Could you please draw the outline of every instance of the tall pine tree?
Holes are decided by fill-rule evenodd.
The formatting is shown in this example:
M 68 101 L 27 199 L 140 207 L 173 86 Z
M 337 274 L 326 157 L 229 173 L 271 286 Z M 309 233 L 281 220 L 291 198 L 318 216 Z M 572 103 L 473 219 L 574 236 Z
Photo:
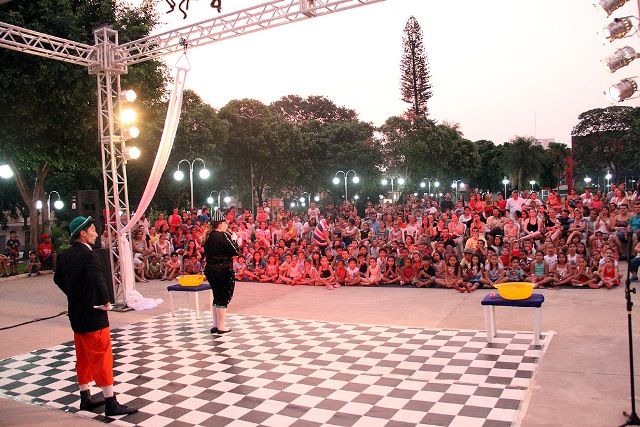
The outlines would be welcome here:
M 415 117 L 428 117 L 428 111 L 427 103 L 432 95 L 432 86 L 430 81 L 431 77 L 426 52 L 424 47 L 421 28 L 415 17 L 411 16 L 408 20 L 404 29 L 403 36 L 403 52 L 400 65 L 401 71 L 401 90 L 402 100 L 412 105 L 410 110 Z

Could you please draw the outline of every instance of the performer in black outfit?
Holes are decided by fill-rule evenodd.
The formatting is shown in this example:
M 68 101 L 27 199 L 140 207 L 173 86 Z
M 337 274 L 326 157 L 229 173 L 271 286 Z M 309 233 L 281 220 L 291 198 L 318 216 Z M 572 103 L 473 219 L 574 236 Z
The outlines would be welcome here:
M 228 305 L 232 298 L 235 285 L 232 257 L 239 255 L 239 249 L 236 241 L 238 237 L 227 232 L 228 224 L 220 209 L 213 211 L 210 225 L 211 229 L 204 242 L 204 250 L 206 261 L 205 274 L 213 292 L 214 300 L 214 324 L 210 331 L 213 334 L 223 334 L 232 331 L 225 328 L 226 310 Z

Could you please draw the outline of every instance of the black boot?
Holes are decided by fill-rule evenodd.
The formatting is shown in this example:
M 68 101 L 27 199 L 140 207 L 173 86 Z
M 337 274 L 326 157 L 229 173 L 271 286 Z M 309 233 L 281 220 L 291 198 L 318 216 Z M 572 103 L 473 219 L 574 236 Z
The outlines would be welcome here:
M 138 412 L 138 409 L 128 407 L 128 406 L 118 403 L 115 396 L 105 399 L 106 408 L 105 409 L 105 416 L 115 416 L 132 414 Z
M 104 404 L 105 402 L 103 399 L 95 398 L 91 395 L 89 390 L 85 390 L 80 392 L 81 399 L 80 406 L 80 410 L 86 411 L 90 411 Z

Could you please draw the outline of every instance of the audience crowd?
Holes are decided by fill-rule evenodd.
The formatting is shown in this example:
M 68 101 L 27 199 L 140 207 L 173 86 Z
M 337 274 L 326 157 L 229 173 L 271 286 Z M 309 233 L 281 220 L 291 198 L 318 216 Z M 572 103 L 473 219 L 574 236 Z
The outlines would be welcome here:
M 627 239 L 632 239 L 632 257 L 628 265 L 635 281 L 640 263 L 640 198 L 637 191 L 626 191 L 622 184 L 605 194 L 587 189 L 581 195 L 572 189 L 565 197 L 552 190 L 544 202 L 535 192 L 513 192 L 507 200 L 500 194 L 473 194 L 469 201 L 453 200 L 449 192 L 440 199 L 407 195 L 402 201 L 375 205 L 370 201 L 361 213 L 350 202 L 339 206 L 327 205 L 322 210 L 313 202 L 303 214 L 284 209 L 271 210 L 265 202 L 254 215 L 246 208 L 242 213 L 233 209 L 226 212 L 230 232 L 235 233 L 243 254 L 233 260 L 237 280 L 296 285 L 324 286 L 328 289 L 357 285 L 366 286 L 388 285 L 449 288 L 463 293 L 504 282 L 527 281 L 542 287 L 557 288 L 561 286 L 611 288 L 620 284 L 622 277 L 617 263 L 626 258 Z M 176 209 L 167 218 L 162 212 L 154 219 L 143 217 L 132 237 L 136 281 L 145 282 L 151 279 L 172 280 L 183 274 L 200 274 L 204 267 L 202 242 L 208 231 L 209 214 L 206 207 L 193 213 Z

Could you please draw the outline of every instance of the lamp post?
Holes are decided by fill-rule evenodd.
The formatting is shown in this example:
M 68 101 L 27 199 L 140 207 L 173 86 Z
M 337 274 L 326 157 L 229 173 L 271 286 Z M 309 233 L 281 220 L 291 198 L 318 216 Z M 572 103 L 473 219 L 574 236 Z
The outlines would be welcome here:
M 55 200 L 53 205 L 56 210 L 60 210 L 64 207 L 64 203 L 61 199 L 61 197 L 58 191 L 52 190 L 54 191 L 49 192 L 47 200 L 47 222 L 48 223 L 44 224 L 45 228 L 45 232 L 50 232 L 51 212 L 51 195 L 55 192 L 57 196 L 57 200 Z M 39 206 L 41 207 L 37 209 L 39 209 L 43 206 Z
M 356 184 L 359 183 L 360 179 L 357 174 L 354 170 L 349 170 L 345 172 L 340 170 L 335 173 L 333 180 L 333 184 L 337 186 L 340 182 L 338 175 L 342 174 L 344 179 L 344 196 L 345 202 L 348 201 L 348 179 L 349 173 L 353 173 L 352 183 Z
M 402 177 L 396 176 L 394 176 L 390 178 L 383 178 L 380 183 L 384 186 L 385 186 L 390 183 L 391 185 L 392 201 L 395 201 L 396 197 L 394 189 L 394 180 L 396 180 L 398 184 L 398 185 L 402 185 L 405 183 L 405 179 Z
M 585 176 L 584 179 L 585 184 L 585 188 L 588 187 L 592 180 L 589 176 Z
M 249 149 L 250 165 L 250 175 L 251 197 L 251 212 L 255 215 L 255 199 L 254 182 L 253 159 L 253 150 Z M 257 118 L 262 117 L 262 113 L 248 112 L 246 107 L 241 106 L 237 115 L 244 118 L 249 120 L 253 120 Z
M 504 186 L 504 197 L 506 200 L 507 196 L 507 186 L 510 182 L 505 176 L 502 181 L 501 181 Z
M 420 183 L 420 187 L 423 188 L 428 185 L 428 193 L 430 197 L 431 195 L 431 184 L 433 180 L 434 182 L 434 188 L 438 188 L 440 186 L 440 182 L 435 178 L 423 178 L 423 179 Z
M 190 190 L 190 202 L 191 210 L 194 211 L 194 202 L 193 179 L 194 165 L 196 161 L 202 162 L 203 167 L 199 170 L 199 175 L 201 179 L 208 179 L 210 175 L 210 171 L 206 168 L 206 164 L 204 160 L 200 158 L 197 158 L 192 161 L 185 159 L 179 161 L 177 170 L 173 174 L 175 180 L 180 181 L 184 178 L 184 173 L 180 170 L 180 166 L 182 162 L 186 162 L 189 166 Z
M 534 180 L 530 180 L 529 183 L 531 185 L 531 189 L 532 193 L 534 191 L 534 187 L 536 183 L 536 181 Z
M 1 166 L 0 164 L 0 178 L 4 179 L 8 179 L 12 178 L 14 174 L 10 166 L 6 164 L 2 164 Z
M 607 175 L 606 173 L 605 178 L 607 181 L 607 188 L 610 188 L 611 186 L 610 181 L 612 177 L 612 173 L 611 175 L 610 171 L 607 171 Z
M 310 206 L 311 202 L 311 198 L 312 194 L 304 191 L 299 199 L 300 202 L 303 203 L 303 208 L 305 205 L 305 199 L 304 197 L 306 194 L 307 198 L 307 206 Z M 317 195 L 313 197 L 315 202 L 319 201 L 319 196 Z
M 229 203 L 231 200 L 228 190 L 224 189 L 219 191 L 215 190 L 211 191 L 209 197 L 208 196 L 207 201 L 212 207 L 212 211 L 213 209 L 214 198 L 212 194 L 217 193 L 217 205 L 214 209 L 219 209 L 221 206 L 220 201 L 222 193 L 224 193 L 227 195 L 222 199 L 225 203 Z
M 454 180 L 451 185 L 451 188 L 455 189 L 456 201 L 457 203 L 458 199 L 458 191 L 459 187 L 460 189 L 464 188 L 465 183 L 461 180 Z

